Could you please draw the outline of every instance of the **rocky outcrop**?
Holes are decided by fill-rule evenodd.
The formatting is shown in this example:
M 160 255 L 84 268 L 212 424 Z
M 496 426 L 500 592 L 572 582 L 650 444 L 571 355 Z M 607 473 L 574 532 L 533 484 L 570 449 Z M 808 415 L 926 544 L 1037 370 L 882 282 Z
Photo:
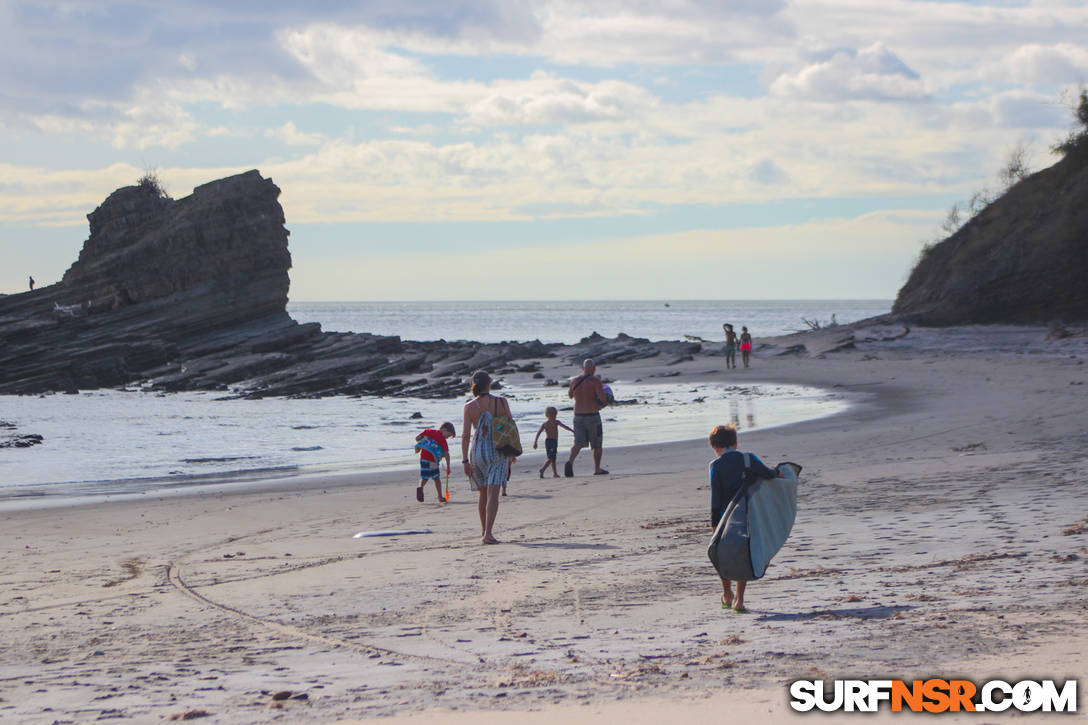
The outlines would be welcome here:
M 290 262 L 282 209 L 278 202 L 279 189 L 255 170 L 197 187 L 191 196 L 176 201 L 163 196 L 154 184 L 146 183 L 117 190 L 89 215 L 90 233 L 78 258 L 58 284 L 0 299 L 0 393 L 20 393 L 120 385 L 142 376 L 147 371 L 250 338 L 295 340 L 302 335 L 317 335 L 319 330 L 298 325 L 285 313 Z
M 1088 321 L 1088 175 L 1088 149 L 1081 149 L 1051 167 L 1021 181 L 951 236 L 925 253 L 897 297 L 891 314 L 923 325 L 940 326 L 992 323 L 1045 323 L 1053 320 Z
M 78 258 L 57 285 L 0 298 L 0 394 L 70 391 L 137 384 L 156 390 L 221 390 L 242 396 L 408 395 L 423 397 L 449 397 L 465 393 L 465 378 L 478 367 L 501 373 L 531 367 L 539 358 L 564 356 L 574 363 L 591 356 L 606 364 L 665 354 L 677 360 L 700 349 L 698 342 L 651 342 L 623 335 L 608 340 L 595 333 L 573 346 L 533 342 L 417 342 L 363 333 L 323 333 L 317 323 L 299 324 L 286 313 L 290 260 L 278 187 L 255 170 L 197 187 L 189 197 L 175 201 L 165 197 L 149 182 L 115 191 L 89 216 L 90 234 Z
M 176 201 L 163 197 L 155 184 L 149 183 L 118 189 L 89 216 L 90 234 L 78 258 L 61 279 L 61 305 L 83 305 L 88 311 L 115 310 L 161 300 L 185 313 L 161 317 L 159 333 L 168 339 L 186 335 L 192 329 L 213 329 L 272 316 L 285 317 L 291 260 L 278 187 L 255 170 L 198 186 L 189 197 Z

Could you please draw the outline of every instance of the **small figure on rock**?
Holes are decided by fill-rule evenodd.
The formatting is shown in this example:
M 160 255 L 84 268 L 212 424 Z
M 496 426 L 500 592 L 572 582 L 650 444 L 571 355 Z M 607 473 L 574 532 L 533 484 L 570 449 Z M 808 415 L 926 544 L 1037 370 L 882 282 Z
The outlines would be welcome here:
M 35 281 L 33 277 L 29 275 L 29 290 L 33 292 L 35 285 Z

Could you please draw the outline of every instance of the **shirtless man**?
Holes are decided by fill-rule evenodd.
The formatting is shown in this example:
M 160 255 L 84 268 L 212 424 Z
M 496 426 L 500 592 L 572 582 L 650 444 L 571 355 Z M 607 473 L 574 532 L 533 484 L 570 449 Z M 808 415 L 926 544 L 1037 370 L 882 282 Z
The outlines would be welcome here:
M 601 379 L 595 375 L 596 365 L 592 359 L 586 359 L 582 365 L 583 374 L 571 380 L 567 395 L 574 400 L 574 414 L 573 423 L 574 441 L 569 460 L 565 463 L 564 472 L 566 477 L 573 477 L 573 462 L 583 447 L 588 445 L 592 448 L 596 475 L 605 475 L 609 472 L 601 468 L 603 433 L 602 423 L 599 411 L 609 402 Z

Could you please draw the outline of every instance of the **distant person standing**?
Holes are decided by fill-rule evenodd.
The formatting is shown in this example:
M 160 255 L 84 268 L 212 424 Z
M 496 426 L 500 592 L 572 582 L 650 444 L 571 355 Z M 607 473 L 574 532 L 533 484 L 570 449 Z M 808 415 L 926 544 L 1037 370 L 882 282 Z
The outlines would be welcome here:
M 742 354 L 743 364 L 745 368 L 749 368 L 750 353 L 752 349 L 752 338 L 748 331 L 747 327 L 742 326 L 742 331 L 740 335 L 740 349 Z
M 595 375 L 596 366 L 594 360 L 586 359 L 582 365 L 583 374 L 571 380 L 568 391 L 568 397 L 574 399 L 574 410 L 573 425 L 574 441 L 569 460 L 565 463 L 564 476 L 573 477 L 573 463 L 582 448 L 589 445 L 593 452 L 595 475 L 605 475 L 609 472 L 601 468 L 601 460 L 603 452 L 603 426 L 599 410 L 609 403 L 609 397 L 600 378 Z
M 29 275 L 29 287 L 30 291 L 33 291 L 35 286 L 35 281 L 33 277 Z
M 723 329 L 726 337 L 725 352 L 726 361 L 727 365 L 727 369 L 736 367 L 736 355 L 737 335 L 733 328 L 733 324 L 723 323 Z

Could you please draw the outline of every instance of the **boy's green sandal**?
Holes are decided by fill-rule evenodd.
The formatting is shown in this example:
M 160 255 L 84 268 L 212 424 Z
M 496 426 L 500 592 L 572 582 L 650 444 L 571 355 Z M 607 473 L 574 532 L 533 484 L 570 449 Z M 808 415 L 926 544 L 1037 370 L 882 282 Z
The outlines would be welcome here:
M 735 607 L 730 603 L 726 602 L 724 594 L 720 595 L 720 604 L 722 609 L 731 611 L 734 613 L 743 614 L 748 612 L 747 608 L 743 606 Z

